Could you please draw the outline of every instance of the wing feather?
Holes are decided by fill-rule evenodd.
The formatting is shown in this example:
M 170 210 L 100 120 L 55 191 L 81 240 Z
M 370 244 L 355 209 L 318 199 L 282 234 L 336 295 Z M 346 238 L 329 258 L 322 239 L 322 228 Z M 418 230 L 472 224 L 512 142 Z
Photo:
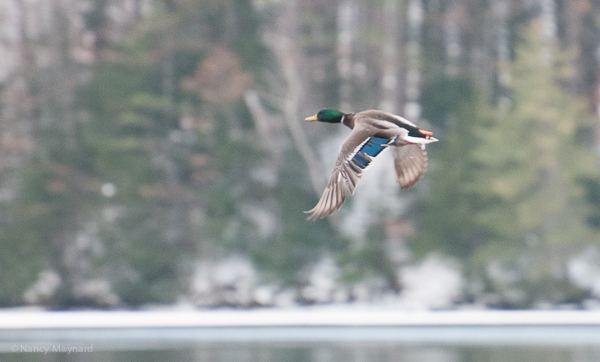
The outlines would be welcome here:
M 424 145 L 416 144 L 404 144 L 396 141 L 401 135 L 397 132 L 398 128 L 407 131 L 402 125 L 416 127 L 410 122 L 401 117 L 378 111 L 372 110 L 357 115 L 352 132 L 342 145 L 333 170 L 323 194 L 314 208 L 304 212 L 310 214 L 307 219 L 313 221 L 331 215 L 342 206 L 346 197 L 346 184 L 351 194 L 354 193 L 364 171 L 375 157 L 387 147 L 393 144 L 396 175 L 402 189 L 410 188 L 418 182 L 426 170 L 428 160 Z
M 342 145 L 333 170 L 326 187 L 320 199 L 314 208 L 304 212 L 310 214 L 308 220 L 316 220 L 330 215 L 341 207 L 345 200 L 346 194 L 345 188 L 347 184 L 351 194 L 354 194 L 356 187 L 362 176 L 363 172 L 370 164 L 373 158 L 395 141 L 395 138 L 391 139 L 376 137 L 371 137 L 367 131 L 359 127 L 355 127 L 346 140 Z
M 428 160 L 426 151 L 420 145 L 412 144 L 410 145 L 394 146 L 394 157 L 396 174 L 398 182 L 400 182 L 402 190 L 412 187 L 418 182 L 425 172 L 427 168 Z

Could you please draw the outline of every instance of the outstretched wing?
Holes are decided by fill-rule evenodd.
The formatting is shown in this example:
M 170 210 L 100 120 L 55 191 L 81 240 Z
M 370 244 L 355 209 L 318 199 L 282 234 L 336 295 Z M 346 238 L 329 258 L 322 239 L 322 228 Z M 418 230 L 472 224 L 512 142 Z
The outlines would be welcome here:
M 353 194 L 358 183 L 362 176 L 363 170 L 367 168 L 375 157 L 379 154 L 387 147 L 395 142 L 396 138 L 369 137 L 367 132 L 356 128 L 351 133 L 347 140 L 343 143 L 335 164 L 334 169 L 330 177 L 326 187 L 317 205 L 313 209 L 304 212 L 310 214 L 308 220 L 316 220 L 330 215 L 340 208 L 344 202 L 346 197 L 345 186 L 347 184 L 351 194 Z
M 409 145 L 400 145 L 394 147 L 394 160 L 397 179 L 400 183 L 402 189 L 406 189 L 415 185 L 423 175 L 427 168 L 428 160 L 424 145 L 411 144 Z

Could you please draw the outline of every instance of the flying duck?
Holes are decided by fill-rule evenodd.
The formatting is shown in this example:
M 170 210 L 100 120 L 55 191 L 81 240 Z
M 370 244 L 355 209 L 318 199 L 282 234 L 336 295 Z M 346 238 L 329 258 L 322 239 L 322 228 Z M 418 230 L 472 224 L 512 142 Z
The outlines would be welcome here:
M 378 110 L 368 110 L 356 113 L 343 113 L 337 110 L 329 109 L 323 109 L 313 116 L 307 117 L 304 121 L 314 121 L 343 124 L 349 127 L 352 131 L 341 146 L 334 168 L 326 187 L 317 205 L 312 209 L 304 212 L 311 215 L 306 219 L 314 221 L 329 216 L 343 205 L 346 195 L 345 184 L 353 195 L 358 182 L 362 176 L 363 170 L 367 168 L 373 159 L 389 146 L 393 146 L 395 167 L 397 179 L 403 189 L 409 188 L 416 184 L 423 175 L 427 167 L 427 154 L 425 150 L 426 144 L 438 141 L 431 132 L 419 129 L 416 125 L 402 117 L 386 112 Z

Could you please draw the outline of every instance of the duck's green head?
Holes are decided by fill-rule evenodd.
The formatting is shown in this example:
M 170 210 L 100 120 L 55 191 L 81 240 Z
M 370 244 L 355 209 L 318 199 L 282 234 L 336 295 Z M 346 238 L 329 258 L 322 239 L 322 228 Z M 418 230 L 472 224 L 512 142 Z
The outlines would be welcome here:
M 305 121 L 316 121 L 330 123 L 341 123 L 344 115 L 343 113 L 337 110 L 329 109 L 323 109 L 316 114 L 310 117 L 305 118 Z

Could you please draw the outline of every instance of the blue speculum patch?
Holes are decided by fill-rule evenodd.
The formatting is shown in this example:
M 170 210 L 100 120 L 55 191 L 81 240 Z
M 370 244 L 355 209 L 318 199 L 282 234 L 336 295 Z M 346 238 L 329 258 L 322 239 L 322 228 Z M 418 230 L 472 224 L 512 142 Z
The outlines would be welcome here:
M 365 168 L 369 165 L 370 161 L 371 160 L 364 157 L 359 153 L 357 153 L 353 158 L 352 160 L 354 163 L 362 168 Z
M 387 145 L 390 140 L 391 139 L 376 137 L 371 137 L 362 147 L 359 151 L 364 153 L 372 157 L 376 157 Z
M 363 169 L 367 167 L 370 163 L 372 157 L 376 157 L 380 152 L 388 146 L 390 139 L 386 138 L 375 137 L 371 137 L 357 152 L 352 159 L 352 162 L 358 166 Z

